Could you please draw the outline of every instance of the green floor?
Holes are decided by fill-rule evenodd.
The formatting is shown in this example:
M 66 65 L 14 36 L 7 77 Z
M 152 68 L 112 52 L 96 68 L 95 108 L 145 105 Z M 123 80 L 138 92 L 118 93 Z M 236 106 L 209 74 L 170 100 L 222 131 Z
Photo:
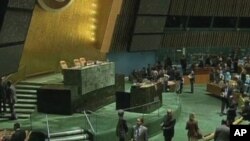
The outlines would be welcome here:
M 199 127 L 201 131 L 203 134 L 207 134 L 212 132 L 215 130 L 216 126 L 220 125 L 220 122 L 222 118 L 226 118 L 225 116 L 221 117 L 219 114 L 220 110 L 220 100 L 214 97 L 212 97 L 206 94 L 206 86 L 204 85 L 195 85 L 195 90 L 193 94 L 189 93 L 190 89 L 189 86 L 185 86 L 184 89 L 184 93 L 180 95 L 181 102 L 182 104 L 182 108 L 181 112 L 180 117 L 179 117 L 175 127 L 175 135 L 173 141 L 183 141 L 187 140 L 187 133 L 185 129 L 186 123 L 188 119 L 189 115 L 189 113 L 194 112 L 198 121 Z M 164 135 L 160 134 L 150 138 L 150 141 L 163 141 L 163 136 Z
M 144 116 L 147 123 L 163 117 L 167 108 L 171 108 L 175 110 L 179 107 L 178 103 L 181 102 L 181 111 L 176 124 L 175 129 L 175 135 L 173 141 L 183 141 L 187 140 L 185 126 L 189 113 L 195 112 L 201 131 L 205 134 L 210 133 L 215 130 L 215 127 L 219 125 L 222 118 L 226 118 L 225 116 L 221 117 L 219 114 L 220 108 L 220 102 L 217 98 L 210 96 L 206 94 L 206 89 L 205 85 L 195 85 L 195 91 L 193 94 L 189 93 L 190 87 L 185 85 L 183 94 L 180 94 L 178 99 L 175 93 L 163 93 L 163 107 L 148 115 L 143 115 L 127 112 L 125 113 L 125 117 L 128 121 L 128 123 L 131 127 L 134 123 L 135 119 L 139 116 Z M 93 125 L 93 129 L 99 134 L 107 135 L 109 134 L 104 132 L 114 131 L 114 129 L 117 119 L 115 108 L 115 103 L 106 106 L 92 114 L 89 118 Z M 86 128 L 90 128 L 89 124 L 86 122 L 84 114 L 75 114 L 71 116 L 48 115 L 48 119 L 51 132 L 60 131 L 81 127 Z M 20 121 L 23 127 L 27 129 L 42 130 L 46 132 L 47 123 L 45 114 L 35 113 L 30 120 L 26 120 Z M 0 121 L 0 129 L 5 129 L 12 128 L 13 123 L 18 121 Z M 148 140 L 152 141 L 162 141 L 163 137 L 159 126 L 159 132 L 153 136 Z M 100 136 L 96 139 L 99 141 L 109 141 L 109 138 L 105 139 L 105 136 Z M 126 85 L 126 89 L 129 90 L 129 85 Z M 114 138 L 111 140 L 115 140 Z
M 151 141 L 163 141 L 162 131 L 160 130 L 159 121 L 165 115 L 166 109 L 171 108 L 176 112 L 178 119 L 175 128 L 175 135 L 173 141 L 183 141 L 187 140 L 185 125 L 188 119 L 189 113 L 193 112 L 197 114 L 196 115 L 201 131 L 205 134 L 212 133 L 219 124 L 222 118 L 226 118 L 225 116 L 221 117 L 219 114 L 221 101 L 220 100 L 207 94 L 206 89 L 206 85 L 195 85 L 195 90 L 193 94 L 189 93 L 190 89 L 189 85 L 184 87 L 184 92 L 178 96 L 174 93 L 169 92 L 167 93 L 163 93 L 163 106 L 157 110 L 149 114 L 138 114 L 129 112 L 125 112 L 125 117 L 128 121 L 130 127 L 135 123 L 135 119 L 140 116 L 144 116 L 146 125 L 149 125 L 149 132 L 152 133 L 152 130 L 158 130 L 148 139 Z M 93 130 L 95 131 L 97 136 L 96 141 L 110 141 L 117 140 L 114 136 L 114 132 L 117 119 L 117 114 L 115 108 L 115 103 L 112 103 L 96 111 L 89 116 L 89 119 L 93 126 Z M 69 130 L 76 128 L 86 128 L 91 129 L 83 113 L 79 113 L 71 116 L 53 115 L 48 115 L 48 121 L 50 132 L 55 132 Z M 18 120 L 24 129 L 41 130 L 47 133 L 47 123 L 46 114 L 39 113 L 35 113 L 31 115 L 31 119 L 25 120 Z M 25 81 L 33 83 L 43 83 L 47 84 L 62 83 L 62 74 L 52 74 L 40 77 L 36 77 Z M 6 121 L 0 120 L 0 130 L 5 129 L 11 129 L 13 124 L 18 121 Z M 125 87 L 126 91 L 130 91 L 130 84 L 126 83 Z

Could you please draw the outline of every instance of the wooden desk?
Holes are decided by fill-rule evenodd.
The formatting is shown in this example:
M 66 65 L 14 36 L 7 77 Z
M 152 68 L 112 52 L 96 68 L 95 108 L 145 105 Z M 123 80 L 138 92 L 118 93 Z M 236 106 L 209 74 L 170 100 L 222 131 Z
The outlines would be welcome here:
M 195 75 L 195 84 L 205 84 L 209 82 L 209 76 L 211 69 L 210 67 L 206 68 L 196 68 L 194 69 Z M 188 85 L 190 84 L 190 80 L 189 80 L 188 76 L 184 76 L 184 85 Z
M 80 67 L 75 67 L 67 69 L 63 69 L 64 80 L 64 84 L 70 86 L 77 86 L 79 90 L 79 94 L 85 94 L 92 91 L 109 86 L 114 85 L 115 85 L 115 66 L 114 62 L 106 62 L 101 64 L 88 66 Z
M 219 85 L 214 83 L 208 83 L 207 86 L 207 91 L 213 95 L 221 97 L 222 87 L 219 87 Z

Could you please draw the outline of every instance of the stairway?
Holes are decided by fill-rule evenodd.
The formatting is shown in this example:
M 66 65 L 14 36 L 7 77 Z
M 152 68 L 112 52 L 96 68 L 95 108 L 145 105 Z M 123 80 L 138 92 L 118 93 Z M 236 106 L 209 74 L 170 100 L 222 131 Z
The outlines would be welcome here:
M 83 129 L 74 129 L 76 130 L 72 130 L 60 132 L 51 133 L 50 136 L 50 141 L 91 141 L 91 133 Z
M 30 114 L 36 111 L 37 101 L 37 89 L 41 87 L 43 85 L 41 84 L 36 84 L 24 82 L 19 82 L 19 83 L 15 85 L 16 91 L 16 101 L 17 99 L 15 106 L 15 111 L 18 119 L 26 119 L 30 118 Z M 5 117 L 6 119 L 10 117 L 10 110 L 8 104 L 6 106 L 7 113 L 3 114 L 5 115 L 1 117 L 4 119 Z

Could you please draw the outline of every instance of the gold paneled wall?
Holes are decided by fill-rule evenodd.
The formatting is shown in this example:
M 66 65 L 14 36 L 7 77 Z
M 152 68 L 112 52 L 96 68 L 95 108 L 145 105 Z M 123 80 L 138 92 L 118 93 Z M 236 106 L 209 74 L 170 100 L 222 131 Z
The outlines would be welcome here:
M 40 73 L 52 71 L 57 71 L 60 69 L 59 62 L 61 60 L 65 60 L 71 67 L 73 64 L 73 59 L 75 58 L 84 57 L 88 60 L 105 60 L 106 54 L 101 53 L 99 45 L 102 41 L 104 29 L 108 20 L 109 10 L 113 0 L 74 0 L 72 4 L 68 7 L 62 11 L 56 12 L 49 12 L 44 10 L 37 4 L 35 7 L 29 29 L 24 48 L 19 68 L 19 71 L 23 73 L 26 76 L 28 76 Z
M 111 12 L 112 2 L 115 0 L 99 0 L 98 11 L 101 11 L 97 13 L 97 18 L 98 22 L 97 20 L 98 27 L 96 35 L 97 41 L 97 45 L 98 49 L 101 49 L 101 47 L 104 37 L 105 31 L 107 27 L 107 25 L 108 19 L 110 15 L 109 13 Z

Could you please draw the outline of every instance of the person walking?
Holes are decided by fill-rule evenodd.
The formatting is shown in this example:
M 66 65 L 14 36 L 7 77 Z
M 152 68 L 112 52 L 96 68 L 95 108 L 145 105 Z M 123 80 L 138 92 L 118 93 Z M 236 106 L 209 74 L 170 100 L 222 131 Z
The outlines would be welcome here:
M 144 119 L 142 118 L 138 118 L 137 121 L 136 125 L 133 126 L 132 130 L 131 141 L 148 141 L 148 128 L 143 125 L 144 121 Z
M 16 118 L 16 116 L 14 106 L 16 102 L 16 90 L 14 86 L 11 81 L 7 81 L 6 95 L 10 110 L 11 115 L 10 120 L 15 120 Z
M 122 110 L 118 110 L 118 117 L 119 117 L 116 128 L 116 134 L 119 139 L 119 141 L 125 141 L 126 135 L 128 131 L 128 128 L 126 120 L 122 117 L 124 117 L 124 111 Z
M 173 118 L 173 111 L 170 109 L 168 109 L 167 112 L 168 113 L 164 116 L 163 121 L 161 124 L 161 125 L 163 132 L 164 140 L 167 141 L 172 141 L 172 139 L 174 136 L 174 129 L 176 121 L 177 120 Z
M 222 120 L 221 123 L 221 125 L 220 126 L 216 128 L 214 136 L 214 141 L 230 141 L 230 129 L 227 125 L 227 121 L 226 120 Z
M 195 119 L 195 115 L 196 114 L 192 113 L 189 115 L 189 119 L 186 123 L 186 129 L 188 132 L 187 131 L 188 141 L 198 141 L 198 137 L 199 139 L 201 135 L 199 130 L 198 123 L 199 122 Z
M 188 74 L 189 81 L 190 79 L 191 92 L 192 94 L 194 91 L 195 75 L 193 69 L 189 75 Z

